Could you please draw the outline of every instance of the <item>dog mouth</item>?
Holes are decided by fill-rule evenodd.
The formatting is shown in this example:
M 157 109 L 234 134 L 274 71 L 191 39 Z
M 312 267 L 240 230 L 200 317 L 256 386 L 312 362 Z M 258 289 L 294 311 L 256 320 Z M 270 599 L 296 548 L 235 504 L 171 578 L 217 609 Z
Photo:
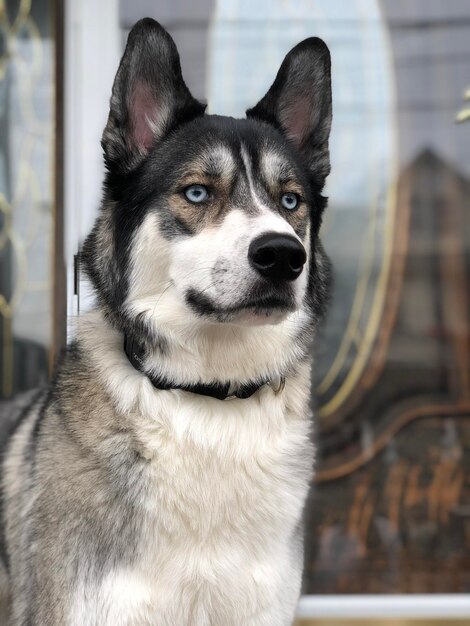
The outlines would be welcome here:
M 207 317 L 223 322 L 239 319 L 242 321 L 251 321 L 261 323 L 263 319 L 272 318 L 282 318 L 289 313 L 296 309 L 294 296 L 290 290 L 282 293 L 271 292 L 259 294 L 255 292 L 251 294 L 239 302 L 229 307 L 220 307 L 212 301 L 210 297 L 194 289 L 190 289 L 186 294 L 186 302 L 191 309 L 198 315 L 202 317 Z

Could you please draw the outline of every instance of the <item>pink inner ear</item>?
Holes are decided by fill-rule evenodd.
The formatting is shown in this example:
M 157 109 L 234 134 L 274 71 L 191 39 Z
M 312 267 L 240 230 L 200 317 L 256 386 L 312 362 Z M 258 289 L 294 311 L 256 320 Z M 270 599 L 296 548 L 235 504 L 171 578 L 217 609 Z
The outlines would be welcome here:
M 131 104 L 130 108 L 131 112 L 131 128 L 132 140 L 134 144 L 140 152 L 148 152 L 152 146 L 155 140 L 158 121 L 158 104 L 157 99 L 146 84 L 138 82 L 133 91 Z
M 312 127 L 312 116 L 313 118 L 312 104 L 309 98 L 299 96 L 295 101 L 289 103 L 281 112 L 280 116 L 282 125 L 288 136 L 297 148 L 300 148 L 303 142 L 307 137 Z

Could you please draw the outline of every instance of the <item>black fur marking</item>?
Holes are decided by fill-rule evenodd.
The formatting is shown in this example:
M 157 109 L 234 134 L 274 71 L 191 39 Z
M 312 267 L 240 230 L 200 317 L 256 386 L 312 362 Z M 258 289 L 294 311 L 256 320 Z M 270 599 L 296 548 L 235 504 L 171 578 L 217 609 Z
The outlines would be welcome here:
M 191 289 L 186 295 L 186 303 L 190 306 L 193 311 L 202 316 L 210 316 L 218 314 L 218 309 L 214 306 L 209 297 L 196 291 Z

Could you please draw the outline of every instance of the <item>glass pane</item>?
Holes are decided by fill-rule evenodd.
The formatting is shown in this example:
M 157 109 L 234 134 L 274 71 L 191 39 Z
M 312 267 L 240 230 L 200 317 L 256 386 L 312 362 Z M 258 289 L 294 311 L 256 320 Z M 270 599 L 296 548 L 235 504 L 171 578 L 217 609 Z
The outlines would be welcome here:
M 335 281 L 331 307 L 315 345 L 313 390 L 319 451 L 316 480 L 307 508 L 305 593 L 362 593 L 461 592 L 470 590 L 469 444 L 470 438 L 469 277 L 470 123 L 455 124 L 456 116 L 465 119 L 464 91 L 470 88 L 470 7 L 465 0 L 444 3 L 437 0 L 315 0 L 264 0 L 199 0 L 193 3 L 141 0 L 131 3 L 120 0 L 123 37 L 136 20 L 148 14 L 169 28 L 180 49 L 184 75 L 195 96 L 207 100 L 211 112 L 239 116 L 266 91 L 288 49 L 311 34 L 323 37 L 331 49 L 333 66 L 334 122 L 331 141 L 332 171 L 328 184 L 329 206 L 323 227 L 323 239 L 334 266 Z
M 388 97 L 389 120 L 372 96 L 383 78 L 369 34 L 374 22 L 370 12 L 356 22 L 370 62 L 357 59 L 357 44 L 349 52 L 355 73 L 365 73 L 368 92 L 360 98 L 365 113 L 357 133 L 364 136 L 363 150 L 370 151 L 368 128 L 379 115 L 392 133 L 392 151 L 387 155 L 377 134 L 374 153 L 384 171 L 392 172 L 383 189 L 371 170 L 360 183 L 361 174 L 354 172 L 359 187 L 372 185 L 378 195 L 371 205 L 360 248 L 364 261 L 360 261 L 353 302 L 358 304 L 345 326 L 337 311 L 347 309 L 342 292 L 345 283 L 351 284 L 351 261 L 343 252 L 354 247 L 329 240 L 337 281 L 333 304 L 315 362 L 320 364 L 332 348 L 332 335 L 349 345 L 336 377 L 316 378 L 320 455 L 316 485 L 309 504 L 305 592 L 314 593 L 468 592 L 470 588 L 470 548 L 468 497 L 470 413 L 469 394 L 469 234 L 468 209 L 470 197 L 470 127 L 454 123 L 465 88 L 469 86 L 470 18 L 468 3 L 384 1 L 380 4 L 379 25 L 391 88 Z M 330 189 L 332 213 L 335 209 L 340 179 L 333 177 Z M 376 215 L 385 191 L 387 216 L 381 224 Z M 342 82 L 342 58 L 337 53 L 334 57 L 337 75 Z M 345 207 L 352 220 L 359 214 L 352 201 Z M 377 249 L 384 254 L 381 263 L 373 254 Z
M 0 377 L 2 381 L 0 397 L 8 398 L 18 391 L 28 389 L 46 381 L 48 369 L 48 349 L 51 343 L 53 264 L 54 176 L 54 43 L 52 29 L 52 2 L 46 0 L 22 1 L 0 1 L 0 309 Z

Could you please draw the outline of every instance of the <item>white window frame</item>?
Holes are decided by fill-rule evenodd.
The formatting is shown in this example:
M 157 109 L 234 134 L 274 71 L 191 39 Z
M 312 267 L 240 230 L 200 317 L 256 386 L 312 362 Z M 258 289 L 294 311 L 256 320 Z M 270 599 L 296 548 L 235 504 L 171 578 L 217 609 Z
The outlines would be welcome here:
M 470 618 L 470 594 L 424 594 L 390 595 L 370 594 L 368 595 L 327 595 L 323 596 L 309 595 L 301 597 L 297 614 L 299 619 L 331 620 L 392 619 L 413 620 L 452 620 Z

